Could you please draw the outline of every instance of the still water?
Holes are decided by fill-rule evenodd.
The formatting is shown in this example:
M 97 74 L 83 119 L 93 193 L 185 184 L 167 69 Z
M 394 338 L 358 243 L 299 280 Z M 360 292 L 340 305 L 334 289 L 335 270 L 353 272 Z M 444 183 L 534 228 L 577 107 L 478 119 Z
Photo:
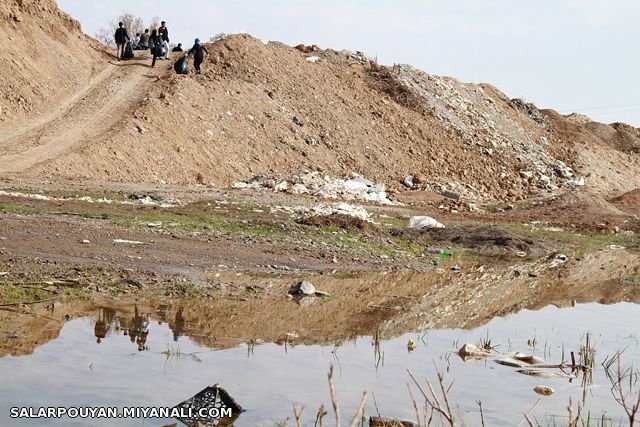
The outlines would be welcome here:
M 329 412 L 324 425 L 333 425 L 327 378 L 328 367 L 334 365 L 334 383 L 344 420 L 352 418 L 364 389 L 370 391 L 365 411 L 369 415 L 376 415 L 372 392 L 382 416 L 416 419 L 407 387 L 409 368 L 419 380 L 435 379 L 435 367 L 444 372 L 447 384 L 453 383 L 449 395 L 457 416 L 463 418 L 466 425 L 481 425 L 477 400 L 482 402 L 486 426 L 514 426 L 522 422 L 523 414 L 533 408 L 530 414 L 544 425 L 554 416 L 558 425 L 566 421 L 569 398 L 577 405 L 584 397 L 580 379 L 528 377 L 490 360 L 462 361 L 454 351 L 465 342 L 477 344 L 488 337 L 499 352 L 518 351 L 543 357 L 550 363 L 560 363 L 564 349 L 566 362 L 570 351 L 578 352 L 588 331 L 597 351 L 592 384 L 587 390 L 583 413 L 599 419 L 603 415 L 624 425 L 623 412 L 611 395 L 611 385 L 601 364 L 607 356 L 624 349 L 622 361 L 625 366 L 640 366 L 640 305 L 626 303 L 613 305 L 584 304 L 571 308 L 547 307 L 538 311 L 524 310 L 504 318 L 497 318 L 474 330 L 433 330 L 426 333 L 414 332 L 373 345 L 374 337 L 364 336 L 326 346 L 279 343 L 238 344 L 233 348 L 214 349 L 203 346 L 197 335 L 188 336 L 178 316 L 169 320 L 155 312 L 147 313 L 111 308 L 96 309 L 94 315 L 75 319 L 65 324 L 58 338 L 38 347 L 28 356 L 0 358 L 0 426 L 77 425 L 159 426 L 177 421 L 169 419 L 103 420 L 58 419 L 10 419 L 10 407 L 76 406 L 165 407 L 176 405 L 208 386 L 219 382 L 246 411 L 236 421 L 236 426 L 273 426 L 288 419 L 289 425 L 294 425 L 292 406 L 295 402 L 305 407 L 302 416 L 305 425 L 312 425 L 321 402 Z M 550 397 L 538 396 L 532 389 L 539 385 L 551 386 L 557 392 Z M 410 338 L 417 343 L 415 350 L 408 352 L 407 343 Z

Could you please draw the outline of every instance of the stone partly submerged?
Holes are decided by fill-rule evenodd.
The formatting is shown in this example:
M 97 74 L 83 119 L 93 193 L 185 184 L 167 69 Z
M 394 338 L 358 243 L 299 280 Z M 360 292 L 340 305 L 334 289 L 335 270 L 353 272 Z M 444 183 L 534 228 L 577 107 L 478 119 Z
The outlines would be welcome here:
M 491 351 L 483 348 L 481 348 L 469 343 L 465 343 L 458 351 L 459 356 L 464 359 L 473 358 L 485 358 L 491 356 Z

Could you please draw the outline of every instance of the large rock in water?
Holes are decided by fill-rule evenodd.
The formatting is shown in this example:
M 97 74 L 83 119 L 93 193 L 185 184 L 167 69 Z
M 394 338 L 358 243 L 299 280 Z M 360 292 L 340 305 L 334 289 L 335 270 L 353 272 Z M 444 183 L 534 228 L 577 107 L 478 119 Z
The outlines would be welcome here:
M 288 294 L 295 295 L 315 295 L 316 293 L 315 287 L 310 282 L 306 281 L 301 281 L 292 285 L 289 289 Z

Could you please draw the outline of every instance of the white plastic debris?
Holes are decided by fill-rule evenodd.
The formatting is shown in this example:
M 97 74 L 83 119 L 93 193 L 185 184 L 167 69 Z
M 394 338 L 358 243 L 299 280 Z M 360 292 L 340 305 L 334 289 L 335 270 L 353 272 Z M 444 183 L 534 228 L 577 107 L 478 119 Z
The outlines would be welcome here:
M 308 194 L 309 192 L 308 188 L 305 185 L 301 184 L 296 184 L 292 187 L 291 192 L 294 194 Z
M 322 198 L 341 199 L 348 201 L 353 200 L 360 200 L 390 205 L 395 204 L 387 198 L 384 183 L 377 184 L 360 176 L 353 174 L 351 179 L 333 179 L 318 172 L 300 174 L 285 178 L 281 177 L 257 177 L 247 182 L 238 182 L 232 185 L 232 188 L 264 190 L 271 190 L 277 192 L 288 192 L 304 191 L 300 185 L 305 187 L 311 195 Z
M 445 226 L 432 217 L 424 216 L 414 216 L 410 218 L 409 224 L 409 228 L 413 229 L 434 228 L 445 228 Z
M 144 242 L 132 240 L 120 239 L 115 239 L 114 238 L 113 243 L 122 244 L 143 245 L 144 243 Z
M 309 56 L 311 57 L 307 57 L 306 59 L 308 62 L 315 63 L 321 59 L 317 56 Z
M 580 179 L 576 179 L 568 181 L 567 184 L 573 187 L 582 186 L 586 185 L 585 184 L 585 178 L 583 177 L 578 178 Z

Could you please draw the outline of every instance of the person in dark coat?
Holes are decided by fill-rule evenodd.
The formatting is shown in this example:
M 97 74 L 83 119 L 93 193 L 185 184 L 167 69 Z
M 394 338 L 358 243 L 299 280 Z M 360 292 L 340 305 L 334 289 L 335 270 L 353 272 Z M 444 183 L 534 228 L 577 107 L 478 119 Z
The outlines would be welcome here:
M 122 59 L 127 41 L 131 40 L 128 35 L 127 31 L 122 22 L 119 22 L 119 26 L 116 30 L 114 36 L 117 48 L 117 52 L 116 57 L 117 55 L 118 60 Z
M 162 57 L 163 53 L 164 42 L 162 38 L 158 33 L 157 29 L 154 29 L 151 35 L 149 44 L 151 53 L 152 53 L 153 57 L 152 63 L 151 67 L 154 67 L 156 62 L 157 58 Z
M 173 52 L 183 52 L 182 44 L 181 43 L 177 43 L 179 44 L 173 48 L 172 51 Z
M 201 74 L 201 65 L 204 59 L 204 55 L 208 53 L 207 49 L 201 43 L 199 38 L 196 38 L 194 45 L 189 51 L 188 56 L 194 55 L 194 66 L 196 70 L 196 74 Z

